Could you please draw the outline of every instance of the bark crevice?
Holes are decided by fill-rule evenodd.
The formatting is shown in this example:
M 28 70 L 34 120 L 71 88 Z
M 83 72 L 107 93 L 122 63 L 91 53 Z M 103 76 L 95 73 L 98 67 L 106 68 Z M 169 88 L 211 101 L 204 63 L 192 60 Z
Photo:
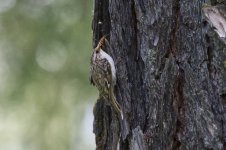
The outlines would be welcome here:
M 180 148 L 181 144 L 181 137 L 183 133 L 182 134 L 185 125 L 184 122 L 185 124 L 184 114 L 185 116 L 184 107 L 184 96 L 183 91 L 185 79 L 184 78 L 184 73 L 183 69 L 179 69 L 178 73 L 176 77 L 175 85 L 173 86 L 175 87 L 174 94 L 174 99 L 173 104 L 174 110 L 176 113 L 176 123 L 175 132 L 173 134 L 173 149 L 175 150 Z
M 175 126 L 174 133 L 172 133 L 172 139 L 173 137 L 172 145 L 172 149 L 175 150 L 180 149 L 182 143 L 181 142 L 181 138 L 184 127 L 184 119 L 185 115 L 184 108 L 184 96 L 183 92 L 185 79 L 184 78 L 184 71 L 181 67 L 180 61 L 176 58 L 178 47 L 178 37 L 177 37 L 179 26 L 180 28 L 180 20 L 181 14 L 180 9 L 180 0 L 179 1 L 175 0 L 173 4 L 172 11 L 174 16 L 173 19 L 172 29 L 170 43 L 170 50 L 166 57 L 170 57 L 168 56 L 171 55 L 175 58 L 175 62 L 177 66 L 178 70 L 177 69 L 177 74 L 175 78 L 174 88 L 173 95 L 173 106 L 175 114 Z

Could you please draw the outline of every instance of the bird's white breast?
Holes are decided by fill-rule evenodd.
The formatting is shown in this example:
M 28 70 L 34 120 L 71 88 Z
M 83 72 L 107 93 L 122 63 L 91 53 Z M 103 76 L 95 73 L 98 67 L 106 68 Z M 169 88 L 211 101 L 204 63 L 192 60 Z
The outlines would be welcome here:
M 112 74 L 113 79 L 115 80 L 116 76 L 116 71 L 114 62 L 112 58 L 112 57 L 102 50 L 100 50 L 100 55 L 102 59 L 105 58 L 107 59 L 110 64 L 111 68 Z

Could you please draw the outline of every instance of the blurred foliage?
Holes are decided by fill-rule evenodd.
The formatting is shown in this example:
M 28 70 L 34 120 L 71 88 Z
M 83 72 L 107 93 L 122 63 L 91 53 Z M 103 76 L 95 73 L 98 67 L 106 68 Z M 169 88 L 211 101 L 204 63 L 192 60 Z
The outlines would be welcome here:
M 89 84 L 88 78 L 89 70 L 90 55 L 92 51 L 91 46 L 91 39 L 92 35 L 91 28 L 92 6 L 92 1 L 84 0 L 0 0 L 0 98 L 0 149 L 9 150 L 86 150 L 93 149 L 92 120 L 92 108 L 95 98 L 97 92 Z

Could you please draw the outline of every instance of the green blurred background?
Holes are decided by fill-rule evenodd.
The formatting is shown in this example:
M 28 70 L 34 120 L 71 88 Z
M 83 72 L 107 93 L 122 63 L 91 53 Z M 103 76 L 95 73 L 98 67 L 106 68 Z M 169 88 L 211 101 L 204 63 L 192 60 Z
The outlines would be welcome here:
M 92 51 L 91 46 L 92 33 L 91 29 L 92 9 L 92 5 L 93 1 L 85 0 L 0 0 L 0 101 L 0 150 L 90 150 L 94 149 L 94 136 L 92 132 L 92 124 L 93 120 L 92 111 L 97 95 L 96 89 L 90 85 L 88 80 L 90 56 Z

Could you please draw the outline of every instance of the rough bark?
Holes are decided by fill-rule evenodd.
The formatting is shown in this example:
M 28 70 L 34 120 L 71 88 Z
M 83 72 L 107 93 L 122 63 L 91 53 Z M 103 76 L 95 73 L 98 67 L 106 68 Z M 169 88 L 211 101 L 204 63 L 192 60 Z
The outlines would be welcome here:
M 110 42 L 112 49 L 106 48 L 106 50 L 113 58 L 116 63 L 117 73 L 117 85 L 115 89 L 116 96 L 123 109 L 125 119 L 121 122 L 108 104 L 102 100 L 97 101 L 94 111 L 94 132 L 96 136 L 97 149 L 106 150 L 116 149 L 119 136 L 121 131 L 120 150 L 135 150 L 152 149 L 156 150 L 169 149 L 226 149 L 226 70 L 223 63 L 226 58 L 226 47 L 220 40 L 204 19 L 201 8 L 204 1 L 199 0 L 105 0 L 95 0 L 94 5 L 93 31 L 94 35 L 94 46 L 102 35 L 106 35 Z

